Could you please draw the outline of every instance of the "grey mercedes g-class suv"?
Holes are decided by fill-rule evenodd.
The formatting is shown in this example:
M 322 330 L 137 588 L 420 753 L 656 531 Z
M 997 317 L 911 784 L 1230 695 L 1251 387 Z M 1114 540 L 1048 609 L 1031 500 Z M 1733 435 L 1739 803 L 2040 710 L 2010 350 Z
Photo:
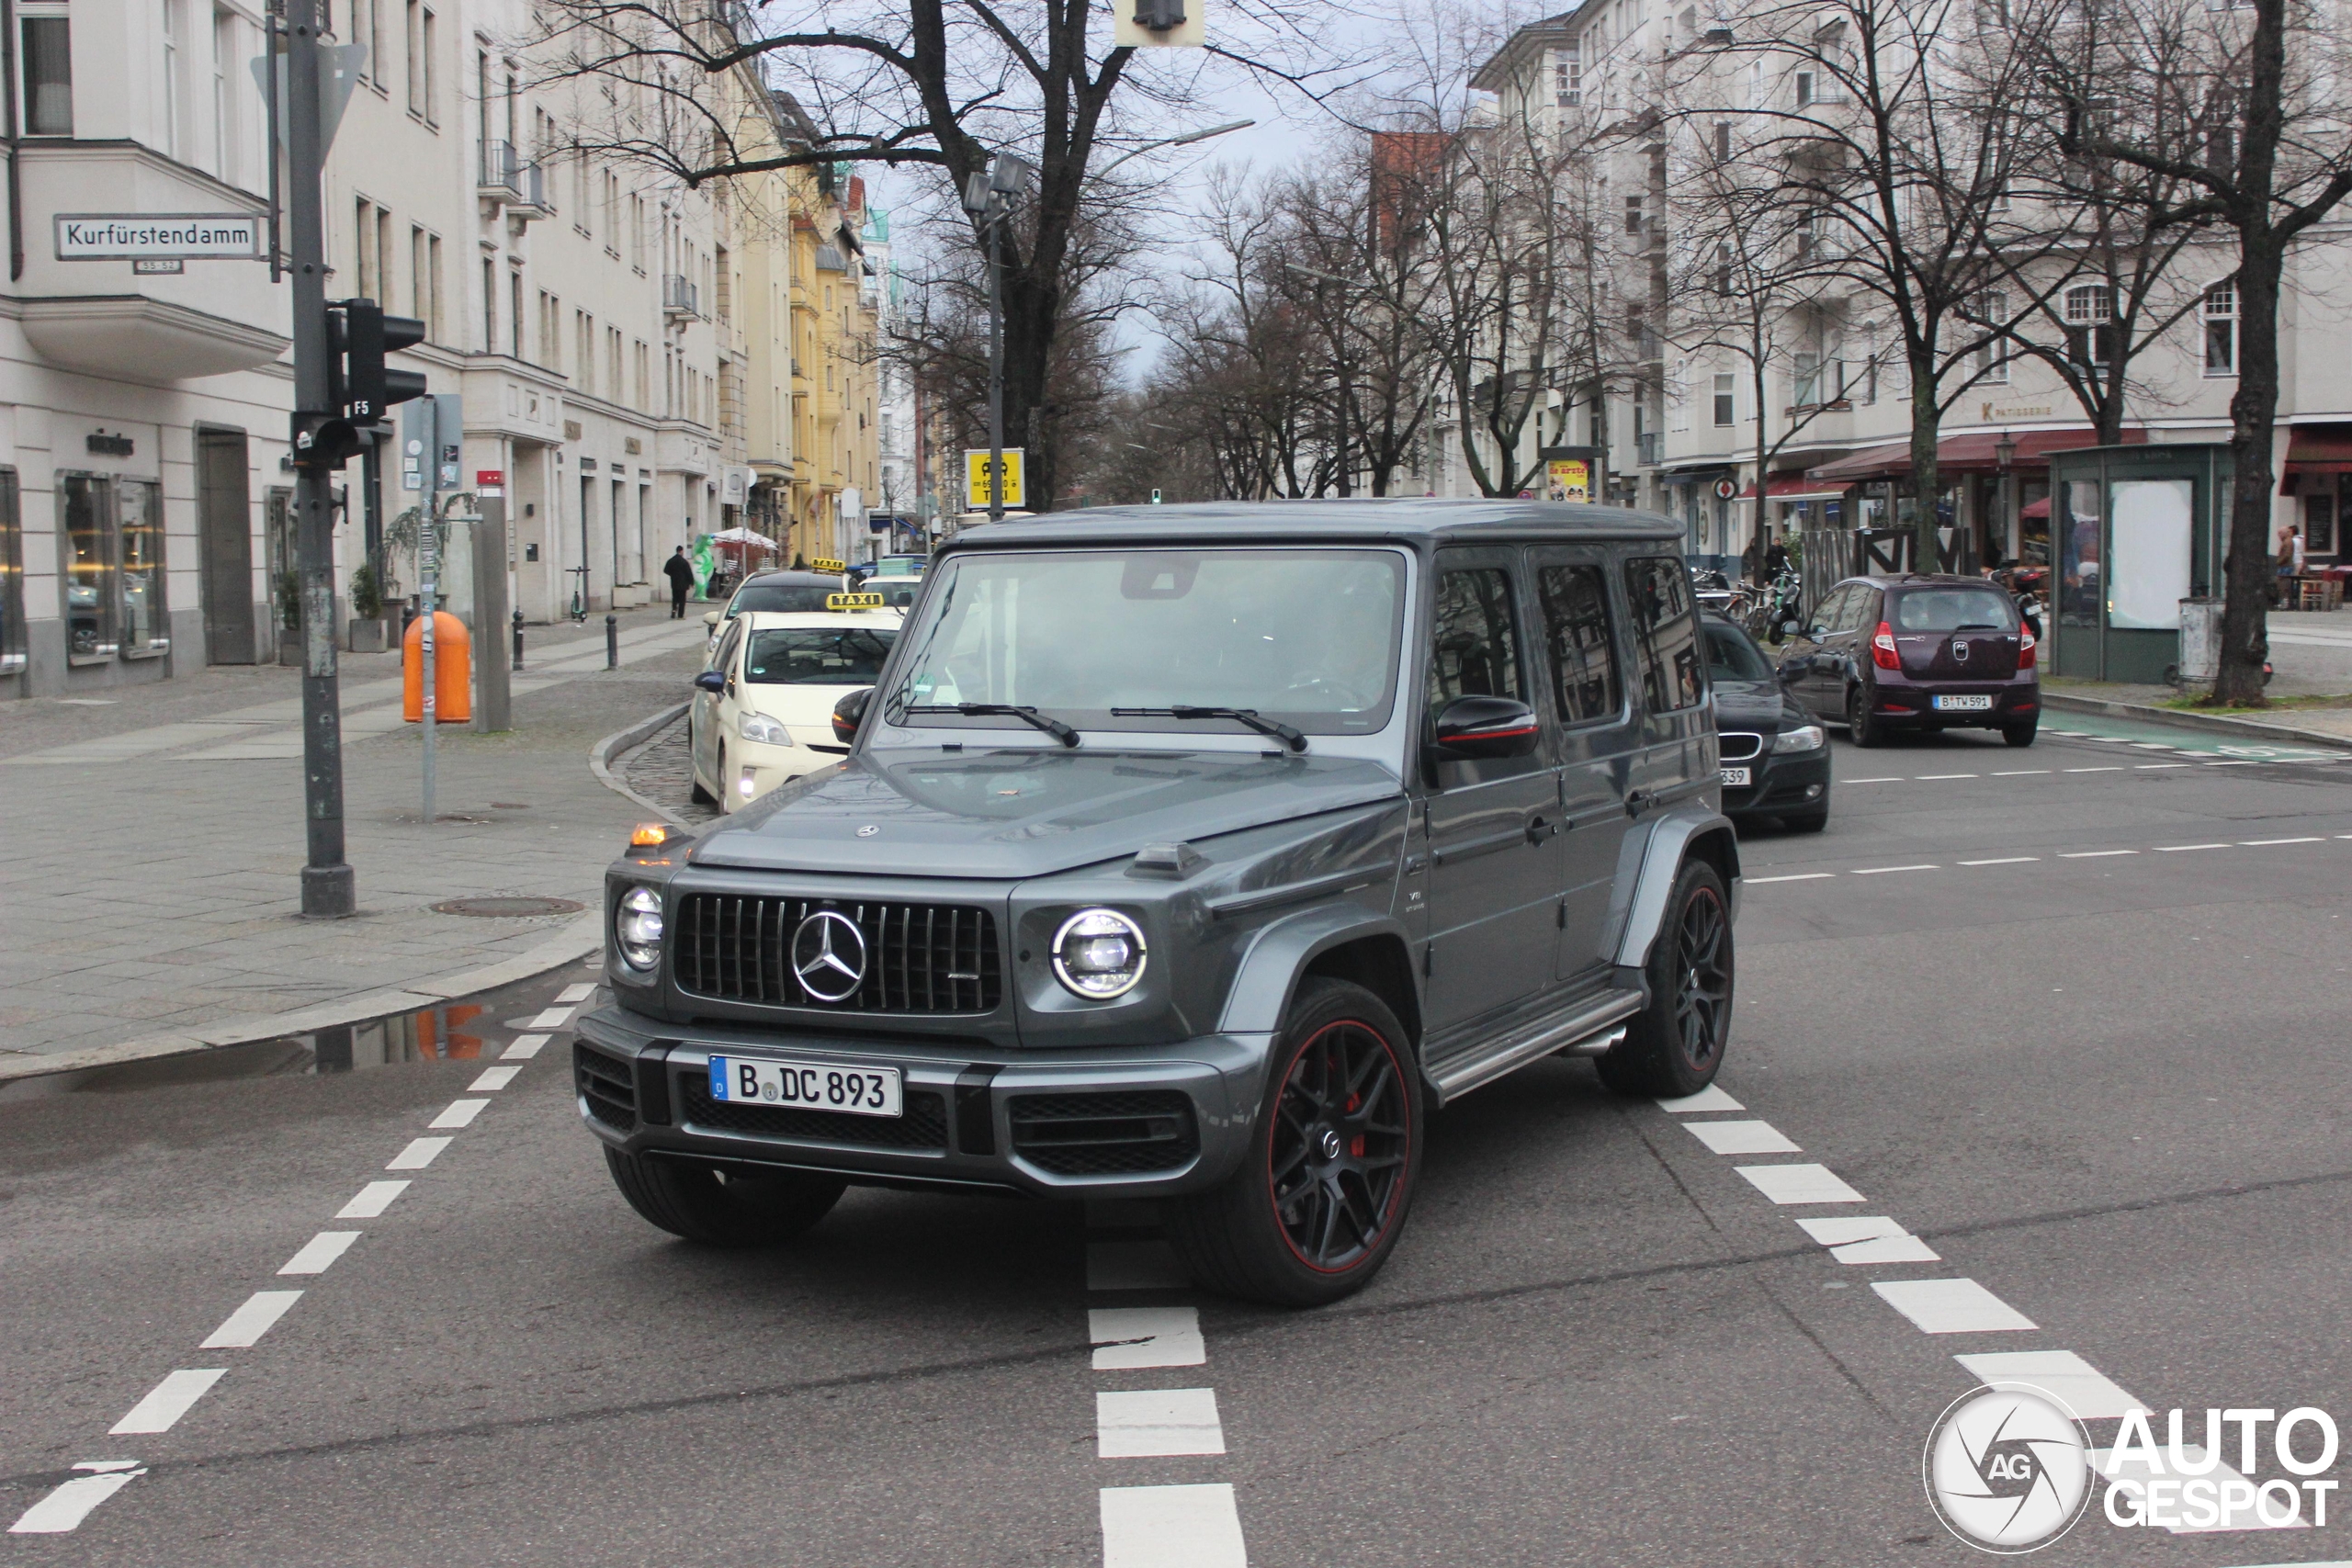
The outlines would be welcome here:
M 876 686 L 844 698 L 834 722 L 845 755 L 690 838 L 645 830 L 606 878 L 611 1002 L 577 1025 L 577 1103 L 627 1201 L 657 1227 L 710 1244 L 773 1243 L 816 1224 L 852 1182 L 1151 1199 L 1200 1284 L 1248 1299 L 1311 1305 L 1360 1289 L 1394 1248 L 1414 1195 L 1430 1109 L 1547 1055 L 1588 1055 L 1618 1091 L 1685 1096 L 1713 1080 L 1730 1032 L 1738 859 L 1719 800 L 1715 724 L 1678 525 L 1626 510 L 1520 502 L 1351 501 L 1102 509 L 967 529 L 935 559 Z

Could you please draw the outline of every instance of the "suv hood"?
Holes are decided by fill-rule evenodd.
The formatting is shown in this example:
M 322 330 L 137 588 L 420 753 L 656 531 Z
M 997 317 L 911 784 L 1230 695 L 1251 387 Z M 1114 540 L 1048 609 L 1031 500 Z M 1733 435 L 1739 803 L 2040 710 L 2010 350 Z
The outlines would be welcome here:
M 1018 879 L 1048 874 L 1134 853 L 1147 844 L 1194 840 L 1392 798 L 1404 793 L 1401 780 L 1378 763 L 1354 759 L 1227 752 L 1126 752 L 1025 749 L 886 760 L 863 753 L 777 791 L 698 837 L 689 856 L 695 865 L 898 875 Z

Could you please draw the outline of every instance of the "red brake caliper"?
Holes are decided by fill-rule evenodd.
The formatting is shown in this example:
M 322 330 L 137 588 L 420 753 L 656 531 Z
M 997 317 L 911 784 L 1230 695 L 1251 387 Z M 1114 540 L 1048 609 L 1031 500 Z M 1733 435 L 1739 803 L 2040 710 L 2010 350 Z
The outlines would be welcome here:
M 1362 1158 L 1365 1152 L 1366 1140 L 1364 1134 L 1359 1134 L 1351 1141 L 1350 1151 L 1351 1157 Z M 1361 1097 L 1351 1093 L 1349 1097 L 1344 1109 L 1347 1114 L 1354 1114 L 1361 1104 Z

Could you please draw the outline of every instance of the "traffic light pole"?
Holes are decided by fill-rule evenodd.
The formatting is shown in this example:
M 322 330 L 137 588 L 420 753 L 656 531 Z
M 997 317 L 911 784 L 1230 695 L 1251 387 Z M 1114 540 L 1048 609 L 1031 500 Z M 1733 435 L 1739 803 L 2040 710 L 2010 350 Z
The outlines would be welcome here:
M 303 719 L 307 863 L 301 874 L 301 913 L 308 918 L 346 918 L 356 913 L 356 878 L 345 856 L 329 469 L 297 456 L 295 506 L 304 652 Z M 288 88 L 287 138 L 297 430 L 311 420 L 340 414 L 331 395 L 331 342 L 325 302 L 322 181 L 323 141 L 320 62 L 321 0 L 287 0 Z

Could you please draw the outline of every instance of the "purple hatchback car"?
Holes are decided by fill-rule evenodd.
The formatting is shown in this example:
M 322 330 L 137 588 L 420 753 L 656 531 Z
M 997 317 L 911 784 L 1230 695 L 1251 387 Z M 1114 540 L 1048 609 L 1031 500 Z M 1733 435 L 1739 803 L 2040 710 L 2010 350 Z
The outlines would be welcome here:
M 1960 576 L 1905 574 L 1849 579 L 1835 586 L 1785 646 L 1779 666 L 1781 682 L 1801 705 L 1826 720 L 1847 725 L 1857 746 L 1873 746 L 1893 731 L 1929 731 L 1958 727 L 1998 729 L 2009 746 L 2031 745 L 2040 713 L 2035 637 L 2007 592 L 1986 580 Z

